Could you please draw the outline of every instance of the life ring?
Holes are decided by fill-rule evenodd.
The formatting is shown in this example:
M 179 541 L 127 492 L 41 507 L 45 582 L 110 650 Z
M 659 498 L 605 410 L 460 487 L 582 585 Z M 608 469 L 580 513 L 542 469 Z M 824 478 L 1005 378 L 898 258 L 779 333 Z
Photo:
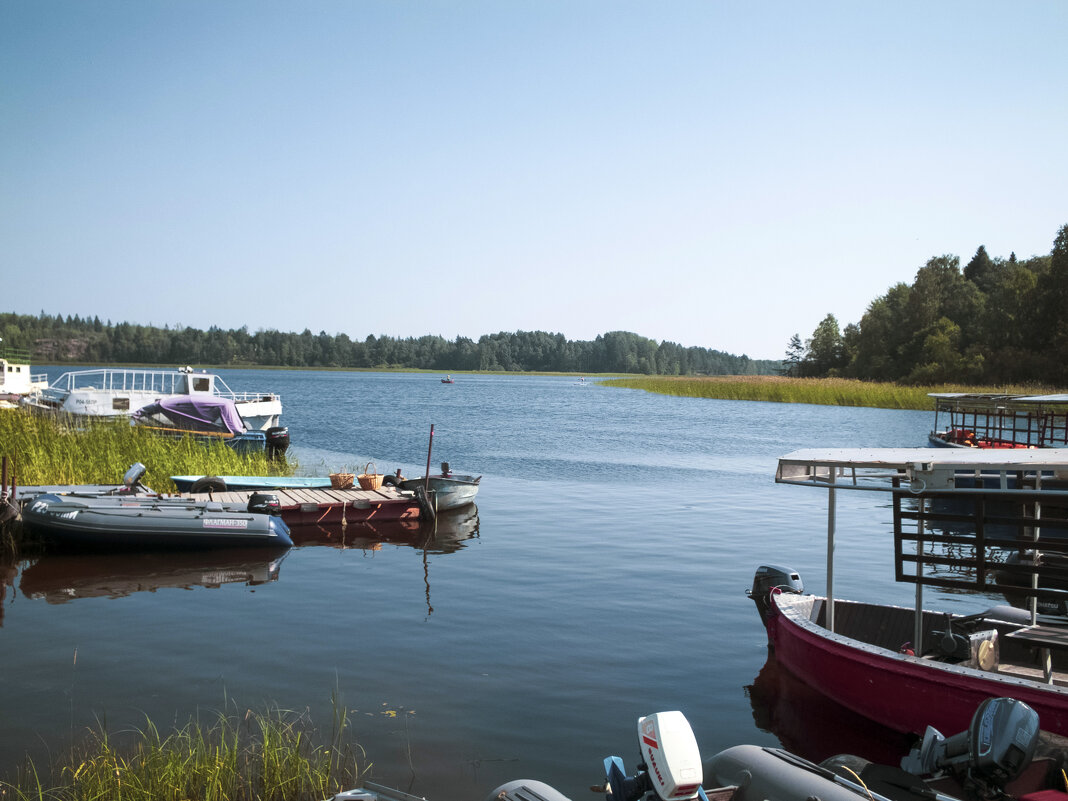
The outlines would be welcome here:
M 191 493 L 213 492 L 224 492 L 228 489 L 225 482 L 221 477 L 215 476 L 203 476 L 192 483 L 190 490 Z

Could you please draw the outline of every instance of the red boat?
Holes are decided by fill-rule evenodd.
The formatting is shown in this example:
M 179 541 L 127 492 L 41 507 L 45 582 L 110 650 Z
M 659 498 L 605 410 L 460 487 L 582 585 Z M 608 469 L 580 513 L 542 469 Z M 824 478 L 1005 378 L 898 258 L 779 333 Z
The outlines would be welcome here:
M 896 731 L 922 733 L 927 726 L 954 731 L 967 726 L 978 704 L 990 696 L 1012 697 L 1025 702 L 1038 712 L 1042 729 L 1068 736 L 1068 617 L 1038 615 L 1037 600 L 1062 599 L 1068 594 L 1054 587 L 1068 570 L 1060 560 L 1023 559 L 1014 564 L 1004 562 L 1007 549 L 1036 554 L 1068 551 L 1068 493 L 1054 477 L 1068 470 L 1068 448 L 1000 451 L 920 449 L 855 449 L 799 451 L 780 458 L 776 482 L 829 489 L 827 591 L 823 596 L 805 595 L 799 574 L 770 564 L 759 569 L 749 596 L 757 603 L 778 663 L 813 688 L 847 708 Z M 840 489 L 880 490 L 892 494 L 896 580 L 916 585 L 916 608 L 837 600 L 834 596 L 835 493 Z M 998 578 L 1007 571 L 1026 576 L 1023 593 L 1035 599 L 1028 610 L 1002 605 L 966 616 L 923 609 L 924 586 L 974 593 L 999 593 Z M 986 537 L 986 527 L 1016 526 L 1017 543 Z

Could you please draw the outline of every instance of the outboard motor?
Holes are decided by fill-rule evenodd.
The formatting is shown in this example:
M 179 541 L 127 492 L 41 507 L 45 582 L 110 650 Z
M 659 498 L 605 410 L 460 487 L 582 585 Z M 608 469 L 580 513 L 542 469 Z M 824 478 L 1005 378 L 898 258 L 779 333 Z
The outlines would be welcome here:
M 774 589 L 797 594 L 803 594 L 804 590 L 803 583 L 798 573 L 792 569 L 776 565 L 762 565 L 757 568 L 753 581 L 753 587 L 746 591 L 747 596 L 756 604 L 762 623 L 766 626 L 768 612 L 770 604 L 770 593 Z
M 607 801 L 709 801 L 702 787 L 703 771 L 699 749 L 691 727 L 681 711 L 669 711 L 639 718 L 637 723 L 639 750 L 642 759 L 634 776 L 626 776 L 622 759 L 616 755 L 604 759 L 606 776 L 604 785 L 589 788 L 604 793 Z M 545 801 L 569 801 L 566 796 L 538 781 L 520 780 L 507 783 L 491 792 L 485 801 L 530 801 L 533 797 Z
M 278 496 L 272 493 L 263 493 L 255 492 L 250 495 L 248 504 L 247 511 L 254 513 L 261 513 L 276 516 L 281 516 L 281 508 Z
M 929 725 L 919 747 L 913 749 L 901 762 L 902 769 L 916 775 L 954 774 L 964 785 L 974 787 L 984 797 L 996 790 L 1000 791 L 1009 782 L 1021 774 L 1034 757 L 1039 740 L 1039 719 L 1037 713 L 1025 703 L 1013 698 L 988 698 L 979 705 L 967 730 L 948 738 Z
M 281 426 L 267 428 L 265 432 L 266 442 L 265 447 L 267 458 L 274 460 L 281 460 L 284 456 L 290 444 L 290 440 L 288 427 Z
M 132 465 L 125 473 L 123 479 L 123 487 L 121 492 L 126 493 L 136 493 L 140 485 L 140 481 L 146 473 L 147 469 L 143 463 L 137 462 Z

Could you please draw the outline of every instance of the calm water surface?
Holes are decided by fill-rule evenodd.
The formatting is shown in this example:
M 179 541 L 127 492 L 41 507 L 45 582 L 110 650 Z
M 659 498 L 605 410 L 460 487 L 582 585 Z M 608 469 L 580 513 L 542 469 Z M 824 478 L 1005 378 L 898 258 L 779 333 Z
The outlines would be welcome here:
M 705 756 L 736 743 L 785 744 L 814 756 L 864 742 L 880 748 L 888 738 L 811 699 L 768 661 L 765 635 L 745 590 L 758 563 L 792 565 L 817 592 L 824 578 L 825 492 L 774 484 L 776 457 L 797 448 L 827 446 L 922 446 L 931 421 L 928 413 L 676 398 L 582 384 L 568 377 L 460 377 L 450 386 L 427 374 L 221 371 L 232 389 L 279 391 L 301 473 L 360 468 L 372 460 L 380 471 L 424 472 L 430 424 L 435 424 L 433 462 L 484 476 L 476 508 L 443 522 L 438 532 L 356 528 L 299 532 L 304 543 L 275 564 L 260 555 L 213 563 L 196 557 L 45 559 L 9 571 L 0 630 L 5 676 L 0 688 L 0 767 L 29 752 L 61 751 L 75 734 L 104 720 L 112 731 L 151 718 L 162 728 L 209 709 L 308 709 L 313 721 L 329 729 L 332 693 L 338 692 L 379 781 L 442 801 L 480 799 L 502 780 L 540 778 L 576 798 L 601 777 L 601 757 L 613 752 L 635 762 L 637 716 L 671 708 L 686 712 Z M 889 512 L 872 493 L 840 493 L 837 590 L 844 596 L 910 601 L 910 591 L 893 583 Z M 822 731 L 811 725 L 811 709 L 822 721 L 834 712 L 844 720 Z

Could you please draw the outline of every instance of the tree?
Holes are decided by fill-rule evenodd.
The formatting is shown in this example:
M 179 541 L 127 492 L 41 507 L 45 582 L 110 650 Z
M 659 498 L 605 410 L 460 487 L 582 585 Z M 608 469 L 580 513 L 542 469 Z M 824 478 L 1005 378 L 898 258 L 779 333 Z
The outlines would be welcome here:
M 844 351 L 842 338 L 837 320 L 833 314 L 828 314 L 815 330 L 812 337 L 806 344 L 807 355 L 806 364 L 811 375 L 818 376 L 827 376 L 834 370 L 836 374 L 844 365 Z
M 791 377 L 801 377 L 804 363 L 806 359 L 807 350 L 798 333 L 795 333 L 789 340 L 782 368 L 780 370 L 781 374 Z

